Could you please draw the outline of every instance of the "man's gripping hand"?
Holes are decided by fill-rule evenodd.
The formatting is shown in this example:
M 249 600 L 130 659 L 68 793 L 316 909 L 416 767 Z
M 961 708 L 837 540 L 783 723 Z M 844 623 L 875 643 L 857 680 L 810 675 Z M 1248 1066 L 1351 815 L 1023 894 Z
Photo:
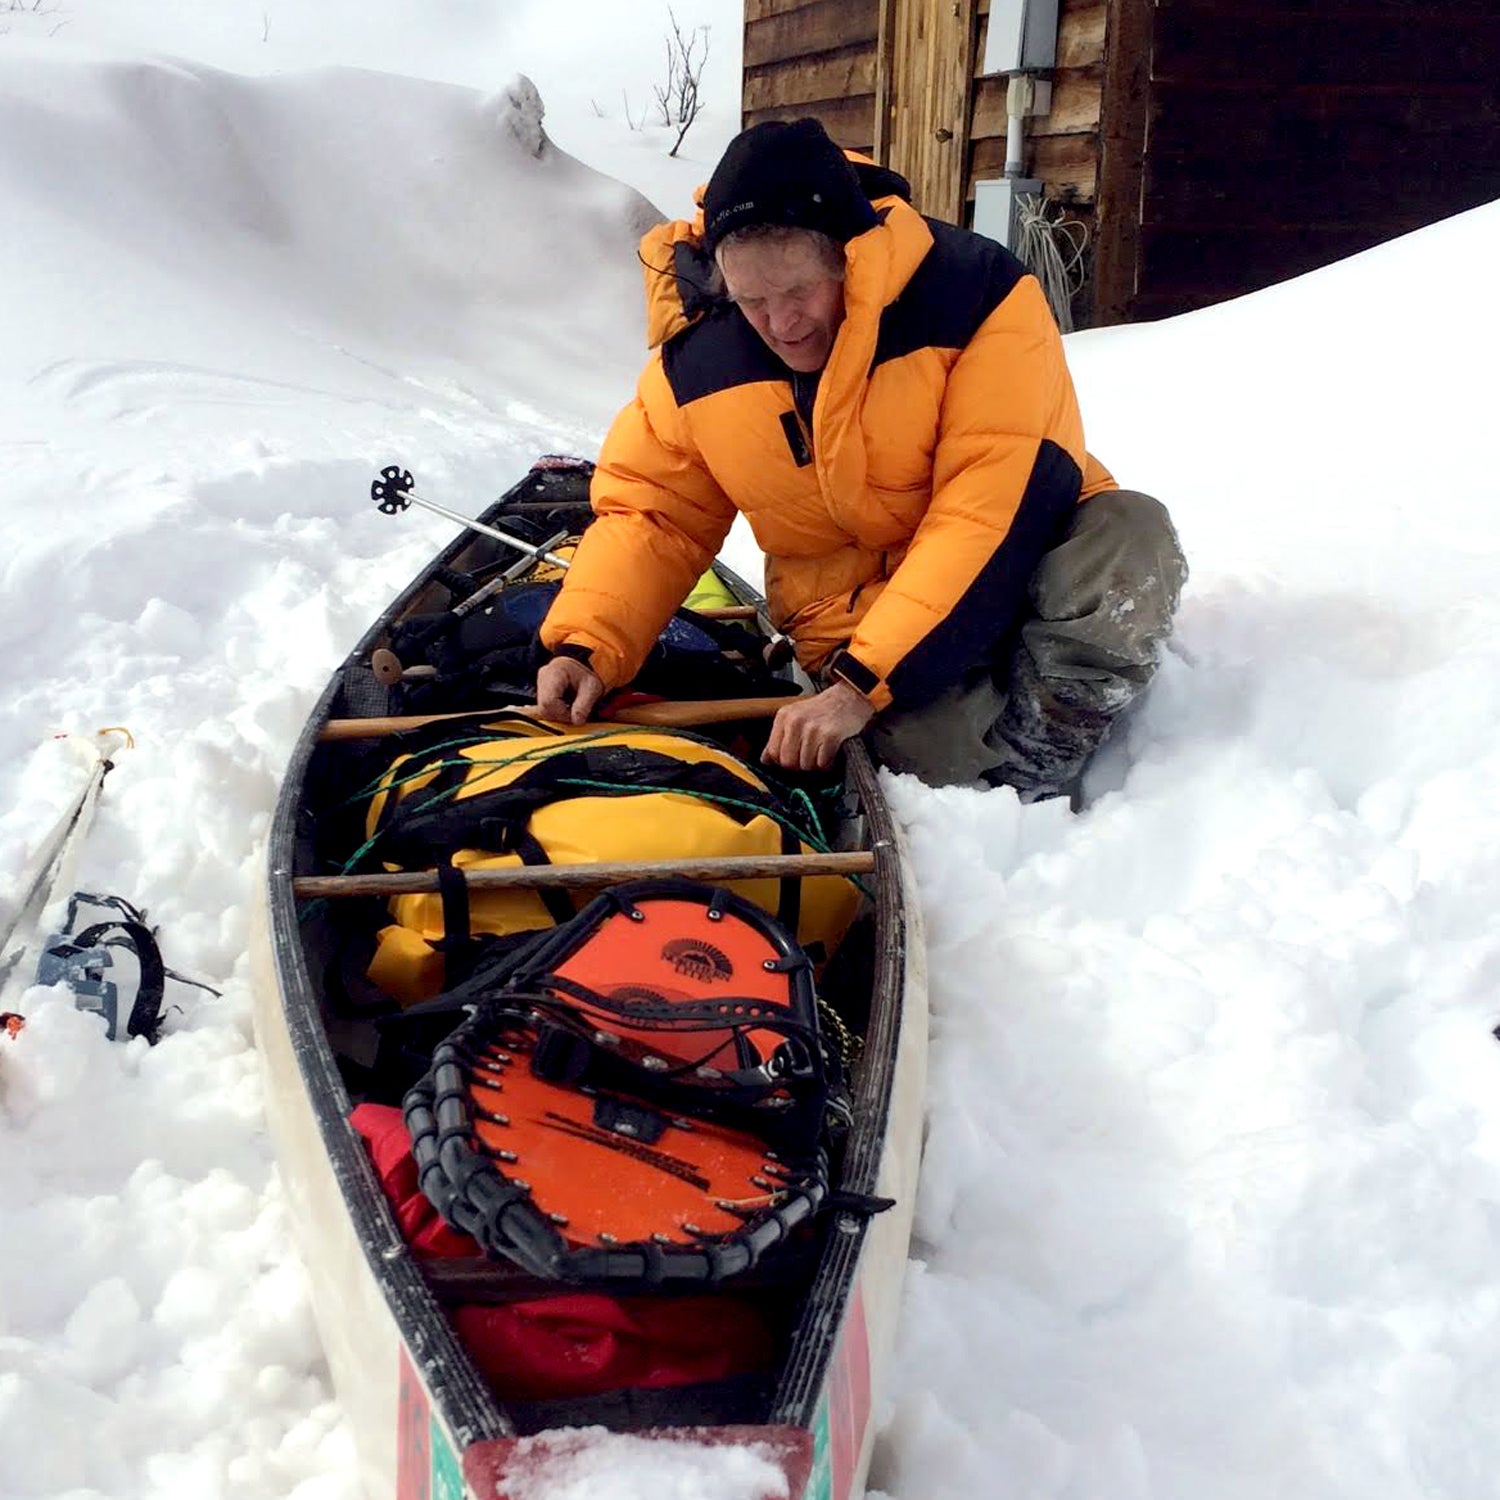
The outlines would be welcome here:
M 777 710 L 762 761 L 792 770 L 825 769 L 831 765 L 843 743 L 859 733 L 872 717 L 874 710 L 868 699 L 846 683 L 836 682 L 817 694 L 789 704 Z
M 559 656 L 544 665 L 537 674 L 536 699 L 539 716 L 553 722 L 579 724 L 586 723 L 604 693 L 604 683 L 586 664 L 572 657 Z

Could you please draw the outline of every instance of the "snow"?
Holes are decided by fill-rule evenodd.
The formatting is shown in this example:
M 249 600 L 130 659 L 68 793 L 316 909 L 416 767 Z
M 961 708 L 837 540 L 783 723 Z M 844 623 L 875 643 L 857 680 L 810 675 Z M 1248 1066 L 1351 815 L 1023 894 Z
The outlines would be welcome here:
M 1193 568 L 1173 648 L 1149 700 L 1093 770 L 1087 811 L 890 781 L 923 886 L 933 998 L 929 1131 L 903 1326 L 871 1483 L 894 1500 L 1175 1500 L 1184 1496 L 1476 1500 L 1494 1488 L 1500 1349 L 1500 1002 L 1500 661 L 1490 356 L 1500 336 L 1494 279 L 1463 274 L 1500 250 L 1498 204 L 1249 298 L 1164 324 L 1075 335 L 1068 345 L 1094 449 L 1119 477 L 1171 506 Z M 58 992 L 28 991 L 26 1030 L 0 1045 L 0 1485 L 2 1500 L 355 1500 L 351 1441 L 325 1370 L 268 1144 L 249 1020 L 247 947 L 258 854 L 291 742 L 332 665 L 452 528 L 424 514 L 381 518 L 365 497 L 375 467 L 403 461 L 433 499 L 473 512 L 547 451 L 593 452 L 642 359 L 636 233 L 657 207 L 681 213 L 737 123 L 739 5 L 677 4 L 682 26 L 711 25 L 710 109 L 673 162 L 661 127 L 634 128 L 661 73 L 667 8 L 354 4 L 37 0 L 0 9 L 0 193 L 8 244 L 0 315 L 0 635 L 12 684 L 0 731 L 0 903 L 18 896 L 24 868 L 87 772 L 72 745 L 113 724 L 134 732 L 107 782 L 79 880 L 147 906 L 173 966 L 223 990 L 220 1000 L 180 986 L 161 1046 L 111 1043 Z M 527 1496 L 757 1495 L 766 1477 L 755 1454 L 608 1442 L 570 1447 Z
M 501 1474 L 505 1492 L 519 1500 L 638 1500 L 649 1493 L 651 1500 L 702 1500 L 707 1494 L 752 1497 L 756 1500 L 786 1500 L 789 1482 L 771 1453 L 758 1450 L 757 1445 L 719 1447 L 688 1440 L 665 1442 L 594 1428 L 575 1429 L 520 1440 Z

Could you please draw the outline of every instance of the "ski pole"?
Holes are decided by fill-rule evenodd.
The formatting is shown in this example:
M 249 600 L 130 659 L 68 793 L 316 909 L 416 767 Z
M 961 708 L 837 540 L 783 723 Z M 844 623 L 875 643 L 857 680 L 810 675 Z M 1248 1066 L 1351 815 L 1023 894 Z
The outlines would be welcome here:
M 535 559 L 544 560 L 565 570 L 570 566 L 568 560 L 542 547 L 476 520 L 416 494 L 414 490 L 414 479 L 410 471 L 391 465 L 381 469 L 379 477 L 371 484 L 371 495 L 382 514 L 395 515 L 415 504 L 442 517 L 518 550 Z
M 106 776 L 113 764 L 110 755 L 117 747 L 133 747 L 133 739 L 123 727 L 98 730 L 91 743 L 73 739 L 91 758 L 90 774 L 45 839 L 24 876 L 22 893 L 0 939 L 0 991 L 7 990 L 21 958 L 34 949 L 44 915 L 66 894 Z

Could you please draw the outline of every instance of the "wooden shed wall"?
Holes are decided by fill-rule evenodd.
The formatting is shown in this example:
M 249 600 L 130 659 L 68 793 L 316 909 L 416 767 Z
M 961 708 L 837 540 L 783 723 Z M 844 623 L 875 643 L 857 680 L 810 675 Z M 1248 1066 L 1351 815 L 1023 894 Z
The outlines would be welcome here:
M 1048 114 L 1027 120 L 1026 172 L 1044 182 L 1044 196 L 1079 211 L 1079 217 L 1088 217 L 1096 196 L 1100 124 L 1109 0 L 1060 0 L 1057 63 L 1052 75 L 1052 101 Z M 1007 80 L 982 75 L 990 0 L 979 0 L 980 23 L 971 125 L 967 199 L 972 206 L 974 181 L 1001 177 L 1005 168 Z
M 1486 0 L 1155 0 L 1137 283 L 1121 314 L 1131 319 L 1161 316 L 1223 300 L 1309 270 L 1500 195 L 1500 5 Z
M 840 145 L 869 154 L 875 145 L 877 49 L 880 0 L 746 0 L 743 45 L 743 123 L 746 127 L 768 120 L 817 116 Z
M 743 125 L 816 114 L 842 146 L 868 152 L 877 146 L 877 72 L 881 0 L 745 0 Z M 1051 112 L 1028 123 L 1028 170 L 1046 182 L 1048 195 L 1069 204 L 1089 205 L 1094 199 L 1105 37 L 1109 0 L 1061 0 L 1059 22 L 1059 51 Z M 1006 130 L 1004 80 L 980 76 L 990 0 L 979 0 L 965 199 L 972 208 L 972 181 L 1003 174 Z
M 1080 325 L 1153 318 L 1199 307 L 1282 280 L 1500 195 L 1500 0 L 1060 0 L 1059 46 L 1051 112 L 1027 121 L 1026 172 L 1091 231 L 1091 280 L 1073 310 Z M 743 123 L 816 114 L 840 143 L 911 170 L 891 155 L 890 105 L 903 84 L 891 75 L 893 16 L 927 0 L 745 0 Z M 1003 175 L 1005 149 L 1005 82 L 980 76 L 990 0 L 959 0 L 954 13 L 973 16 L 973 84 L 961 128 L 964 184 L 958 219 L 971 222 L 974 181 Z
M 817 115 L 841 145 L 870 154 L 911 173 L 911 164 L 892 157 L 886 97 L 877 97 L 897 46 L 894 0 L 745 0 L 742 120 L 745 127 L 767 120 Z M 1043 181 L 1045 194 L 1092 228 L 1097 174 L 1106 24 L 1112 0 L 1060 0 L 1059 47 L 1050 113 L 1028 121 L 1027 171 Z M 961 208 L 947 214 L 968 225 L 972 220 L 975 181 L 1003 176 L 1006 140 L 1006 81 L 981 75 L 990 0 L 973 1 L 973 84 L 964 119 L 955 121 L 964 156 Z M 918 206 L 930 212 L 943 210 L 922 201 L 919 183 Z M 886 69 L 879 67 L 882 43 L 886 50 Z M 1087 322 L 1088 308 L 1074 309 Z

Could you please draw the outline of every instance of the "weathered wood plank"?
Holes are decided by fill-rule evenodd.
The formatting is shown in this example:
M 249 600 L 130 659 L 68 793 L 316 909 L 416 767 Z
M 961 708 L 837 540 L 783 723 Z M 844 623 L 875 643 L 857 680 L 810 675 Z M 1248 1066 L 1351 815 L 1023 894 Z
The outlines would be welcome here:
M 1440 91 L 1348 89 L 1335 91 L 1316 85 L 1283 89 L 1270 94 L 1261 88 L 1209 81 L 1189 84 L 1162 83 L 1156 87 L 1151 146 L 1153 161 L 1197 159 L 1232 166 L 1236 157 L 1245 163 L 1239 171 L 1263 172 L 1266 161 L 1304 160 L 1375 164 L 1423 150 L 1477 166 L 1498 160 L 1484 145 L 1500 123 L 1500 97 L 1488 86 L 1464 85 Z
M 1164 13 L 1209 15 L 1217 19 L 1235 16 L 1313 16 L 1346 18 L 1353 22 L 1397 16 L 1412 26 L 1414 32 L 1441 25 L 1454 16 L 1494 16 L 1494 0 L 1157 0 L 1158 9 Z
M 974 85 L 970 135 L 971 141 L 998 136 L 1003 138 L 1006 133 L 1006 104 L 1007 82 L 1003 75 L 979 76 Z
M 889 164 L 908 177 L 913 189 L 913 200 L 924 213 L 955 223 L 962 213 L 977 19 L 976 0 L 898 0 L 895 10 L 892 73 L 894 110 Z
M 1500 194 L 1500 10 L 1493 0 L 1274 0 L 1156 0 L 1150 156 L 1140 199 L 1138 278 L 1128 309 L 1136 317 L 1164 316 L 1238 295 L 1318 267 Z
M 802 9 L 816 2 L 816 0 L 745 0 L 744 11 L 744 21 L 747 25 L 752 22 Z
M 878 0 L 878 15 L 876 53 L 877 72 L 873 105 L 872 153 L 877 161 L 888 165 L 894 123 L 895 99 L 894 57 L 897 22 L 897 0 Z
M 1275 173 L 1275 192 L 1263 191 L 1268 177 L 1263 163 L 1257 172 L 1204 171 L 1196 162 L 1192 171 L 1174 171 L 1153 160 L 1149 169 L 1143 205 L 1144 222 L 1156 227 L 1198 225 L 1206 231 L 1233 229 L 1260 232 L 1295 228 L 1310 230 L 1372 230 L 1381 235 L 1396 217 L 1431 222 L 1500 197 L 1500 164 L 1483 181 L 1468 176 L 1457 182 L 1441 166 L 1451 156 L 1432 163 L 1432 170 L 1405 170 L 1405 163 L 1397 163 L 1396 189 L 1390 171 L 1350 171 L 1347 162 L 1288 162 Z M 1488 143 L 1492 151 L 1500 147 L 1499 132 Z
M 1098 130 L 1101 113 L 1103 78 L 1103 68 L 1092 67 L 1054 73 L 1051 107 L 1047 115 L 1027 118 L 1027 133 L 1065 134 Z M 1002 76 L 978 81 L 975 86 L 970 136 L 976 140 L 992 136 L 1005 137 L 1007 127 L 1006 105 L 1007 83 Z
M 1044 183 L 1044 196 L 1071 206 L 1092 204 L 1096 194 L 1098 154 L 1096 136 L 1079 134 L 1050 137 L 1032 137 L 1027 144 L 1027 172 Z M 1005 162 L 1005 142 L 1000 137 L 974 141 L 971 154 L 967 198 L 972 202 L 974 181 L 1003 177 Z
M 748 111 L 870 94 L 875 92 L 877 55 L 874 47 L 863 47 L 768 65 L 745 72 L 742 107 Z
M 873 94 L 853 98 L 821 101 L 811 104 L 774 107 L 745 112 L 743 123 L 746 128 L 770 119 L 784 120 L 811 116 L 819 119 L 832 138 L 843 148 L 869 152 L 873 141 L 874 105 Z
M 1177 9 L 1157 12 L 1152 76 L 1158 80 L 1256 79 L 1269 94 L 1282 83 L 1402 84 L 1415 90 L 1432 83 L 1493 83 L 1500 72 L 1500 15 L 1457 14 L 1446 16 L 1435 34 L 1441 41 L 1418 45 L 1419 33 L 1403 13 L 1357 18 L 1341 14 L 1207 13 Z
M 744 35 L 742 65 L 747 68 L 875 42 L 878 34 L 878 5 L 875 0 L 817 0 L 796 10 L 746 23 Z
M 1249 230 L 1238 228 L 1206 230 L 1201 225 L 1142 227 L 1142 259 L 1138 291 L 1141 296 L 1163 293 L 1175 296 L 1210 294 L 1210 300 L 1242 294 L 1323 266 L 1421 226 L 1422 216 L 1393 216 L 1383 229 L 1296 226 L 1283 229 Z
M 1044 183 L 1045 196 L 1070 206 L 1092 205 L 1096 196 L 1098 157 L 1097 137 L 1090 135 L 1033 138 L 1029 170 Z
M 1143 181 L 1152 65 L 1154 0 L 1114 0 L 1106 51 L 1099 138 L 1100 148 L 1097 193 L 1097 217 L 1092 324 L 1101 325 L 1125 321 L 1136 292 L 1140 255 L 1138 214 Z
M 1108 21 L 1108 5 L 1105 0 L 1075 0 L 1063 5 L 1060 12 L 1056 67 L 1060 69 L 1081 68 L 1103 63 Z

